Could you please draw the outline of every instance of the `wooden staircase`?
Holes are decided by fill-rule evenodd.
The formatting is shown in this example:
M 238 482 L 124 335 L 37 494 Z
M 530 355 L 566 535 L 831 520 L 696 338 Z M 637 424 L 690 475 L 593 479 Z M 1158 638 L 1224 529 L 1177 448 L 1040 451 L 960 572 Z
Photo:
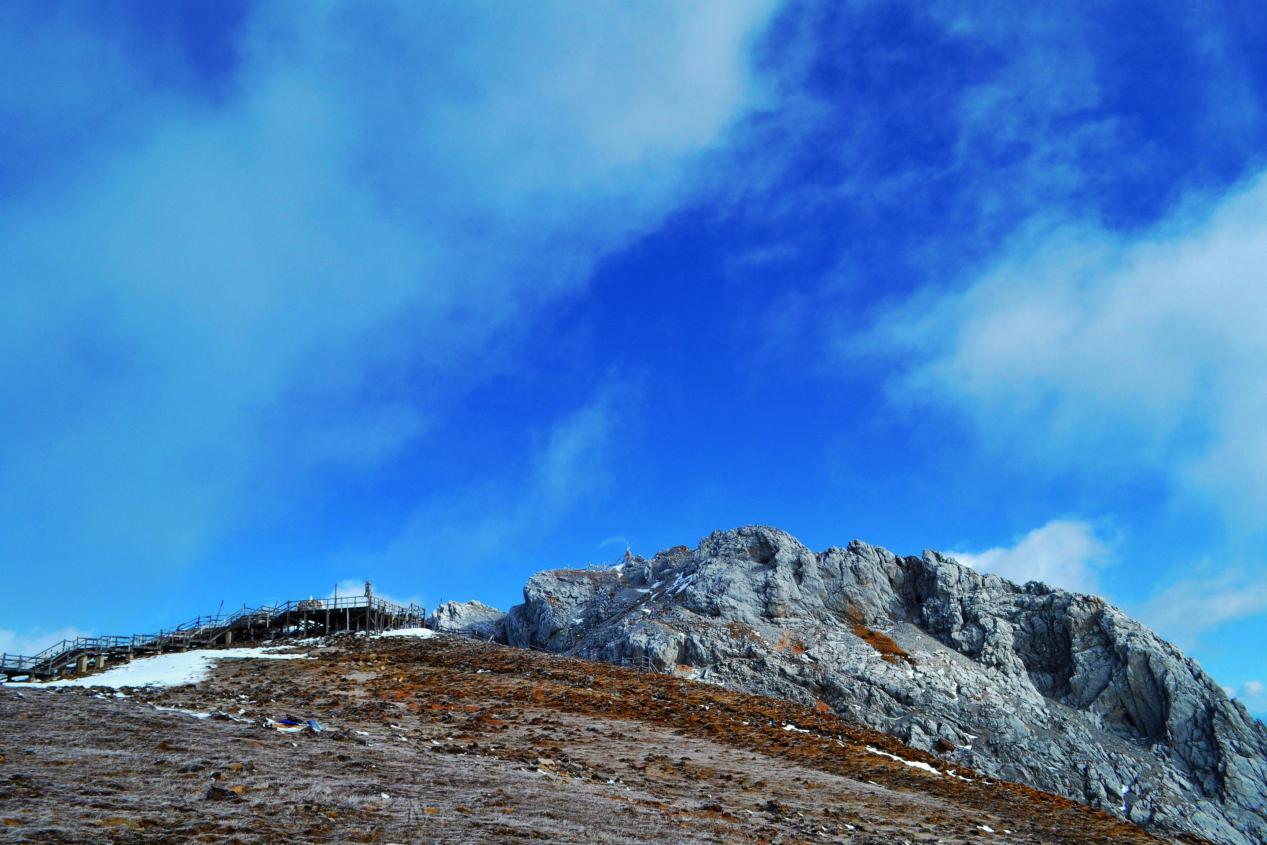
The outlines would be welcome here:
M 7 680 L 24 677 L 33 680 L 48 680 L 69 674 L 80 675 L 105 669 L 112 664 L 126 662 L 136 657 L 239 643 L 255 643 L 295 637 L 322 636 L 342 631 L 375 631 L 424 626 L 426 610 L 415 604 L 404 606 L 376 597 L 367 589 L 367 595 L 324 599 L 304 599 L 271 606 L 244 607 L 228 615 L 201 616 L 172 628 L 162 629 L 156 633 L 121 636 L 78 637 L 61 641 L 33 656 L 0 654 L 0 674 Z

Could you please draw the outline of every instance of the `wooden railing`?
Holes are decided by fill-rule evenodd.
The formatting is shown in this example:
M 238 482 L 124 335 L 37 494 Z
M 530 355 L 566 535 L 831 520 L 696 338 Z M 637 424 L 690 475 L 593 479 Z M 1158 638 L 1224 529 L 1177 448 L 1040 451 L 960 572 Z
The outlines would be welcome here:
M 229 614 L 201 615 L 174 627 L 161 629 L 156 633 L 119 636 L 78 637 L 59 641 L 35 655 L 0 654 L 0 673 L 10 678 L 23 675 L 35 677 L 55 676 L 71 663 L 85 656 L 98 668 L 110 661 L 200 645 L 276 638 L 316 632 L 329 633 L 342 630 L 381 630 L 424 625 L 426 611 L 418 604 L 400 605 L 381 598 L 361 595 L 318 599 L 312 598 L 256 607 L 245 606 Z

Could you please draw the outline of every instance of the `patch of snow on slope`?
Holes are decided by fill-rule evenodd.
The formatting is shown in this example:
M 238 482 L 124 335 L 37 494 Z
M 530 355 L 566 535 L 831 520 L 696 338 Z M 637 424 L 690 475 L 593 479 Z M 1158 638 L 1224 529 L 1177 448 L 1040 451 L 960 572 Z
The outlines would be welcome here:
M 689 575 L 678 574 L 668 591 L 671 594 L 677 594 L 692 584 L 695 580 L 698 573 L 693 573 Z
M 871 753 L 889 758 L 902 763 L 907 766 L 926 771 L 935 775 L 941 775 L 942 773 L 929 764 L 921 761 L 916 761 L 908 760 L 899 756 L 883 751 L 872 746 L 868 745 L 865 749 Z
M 374 638 L 395 637 L 400 637 L 426 639 L 434 636 L 434 631 L 424 628 L 407 628 L 384 631 L 373 635 Z
M 211 712 L 199 711 L 195 711 L 182 708 L 166 706 L 155 706 L 154 710 L 165 712 L 173 712 L 188 715 L 201 720 L 210 719 Z
M 137 659 L 96 674 L 83 677 L 42 682 L 27 682 L 20 685 L 24 688 L 75 687 L 100 687 L 116 689 L 127 687 L 153 686 L 158 687 L 178 686 L 197 683 L 203 679 L 215 661 L 225 659 L 305 659 L 305 654 L 278 654 L 276 648 L 251 647 L 253 648 L 205 649 L 169 653 Z

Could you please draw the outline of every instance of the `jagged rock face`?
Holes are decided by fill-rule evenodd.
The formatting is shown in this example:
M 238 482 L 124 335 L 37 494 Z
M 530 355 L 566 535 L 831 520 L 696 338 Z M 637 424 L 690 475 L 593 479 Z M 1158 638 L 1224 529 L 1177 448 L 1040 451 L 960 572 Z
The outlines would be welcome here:
M 502 621 L 506 613 L 477 601 L 459 602 L 450 601 L 439 605 L 428 619 L 428 627 L 437 631 L 462 634 L 468 636 L 483 639 L 500 639 L 502 635 Z
M 1157 831 L 1190 832 L 1214 841 L 1247 845 L 1267 841 L 1267 729 L 1177 649 L 1100 599 L 978 573 L 936 553 L 904 558 L 860 542 L 816 554 L 777 528 L 748 527 L 707 536 L 694 551 L 680 546 L 647 559 L 630 555 L 618 568 L 538 572 L 525 587 L 525 599 L 496 624 L 504 642 L 613 662 L 634 662 L 753 692 L 831 706 L 835 711 L 986 774 L 1032 785 L 1117 813 Z

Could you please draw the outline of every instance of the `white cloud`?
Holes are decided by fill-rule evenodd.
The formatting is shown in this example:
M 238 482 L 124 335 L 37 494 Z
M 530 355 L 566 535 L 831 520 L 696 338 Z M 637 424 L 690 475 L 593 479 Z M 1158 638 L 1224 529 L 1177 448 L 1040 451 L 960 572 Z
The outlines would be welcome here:
M 1140 607 L 1138 616 L 1161 634 L 1189 648 L 1201 632 L 1214 628 L 1224 623 L 1267 612 L 1267 585 L 1259 573 L 1243 568 L 1234 568 L 1183 579 L 1159 591 Z
M 1094 593 L 1098 591 L 1097 570 L 1107 563 L 1110 546 L 1095 535 L 1094 528 L 1089 523 L 1073 520 L 1054 520 L 1029 532 L 1010 547 L 998 547 L 975 553 L 954 552 L 950 555 L 963 564 L 982 571 L 994 573 L 1018 583 L 1037 581 L 1072 591 Z
M 1013 545 L 976 552 L 950 552 L 951 557 L 980 571 L 995 573 L 1019 584 L 1034 580 L 1073 591 L 1103 595 L 1098 574 L 1113 562 L 1117 540 L 1103 536 L 1093 525 L 1081 520 L 1054 520 L 1021 536 Z M 1251 568 L 1235 567 L 1218 570 L 1208 562 L 1188 567 L 1188 576 L 1154 592 L 1146 601 L 1132 605 L 1133 615 L 1164 637 L 1187 649 L 1197 646 L 1201 633 L 1232 621 L 1267 612 L 1267 584 Z M 1246 687 L 1241 695 L 1256 694 Z
M 1223 685 L 1222 689 L 1228 697 L 1240 700 L 1249 710 L 1260 718 L 1264 716 L 1264 709 L 1267 705 L 1267 688 L 1262 681 L 1250 680 L 1245 682 L 1239 687 Z
M 1234 520 L 1258 524 L 1267 512 L 1267 412 L 1267 331 L 1267 230 L 1267 177 L 1258 177 L 1208 211 L 1189 205 L 1149 232 L 1123 236 L 1090 226 L 1035 226 L 1013 244 L 989 272 L 962 291 L 929 290 L 880 321 L 868 343 L 905 350 L 911 364 L 895 384 L 896 395 L 914 404 L 934 398 L 960 410 L 988 443 L 1023 461 L 1065 472 L 1154 472 L 1169 479 L 1172 492 L 1193 501 L 1212 499 Z
M 0 629 L 0 652 L 30 656 L 34 655 L 63 640 L 72 640 L 77 637 L 90 636 L 88 632 L 72 627 L 67 627 L 53 631 L 44 631 L 36 628 L 22 633 L 7 629 Z
M 40 114 L 48 134 L 67 123 L 96 143 L 0 203 L 0 312 L 0 472 L 20 495 L 0 499 L 0 554 L 9 559 L 164 566 L 194 559 L 236 522 L 305 488 L 295 477 L 331 463 L 359 469 L 386 460 L 424 434 L 445 400 L 495 369 L 549 301 L 581 288 L 596 260 L 654 226 L 700 184 L 700 157 L 719 144 L 756 95 L 747 48 L 772 11 L 767 3 L 615 5 L 573 4 L 423 6 L 402 4 L 270 4 L 251 12 L 240 42 L 242 61 L 223 100 L 184 99 L 153 87 L 147 73 L 86 23 L 58 14 L 58 31 L 11 58 L 39 88 L 26 99 L 68 104 Z M 87 133 L 76 123 L 84 106 L 101 99 L 125 126 Z M 108 74 L 81 72 L 98 53 L 109 57 Z
M 1231 690 L 1228 696 L 1237 698 L 1256 716 L 1261 720 L 1267 720 L 1267 688 L 1262 681 L 1250 680 L 1242 684 L 1239 690 Z

